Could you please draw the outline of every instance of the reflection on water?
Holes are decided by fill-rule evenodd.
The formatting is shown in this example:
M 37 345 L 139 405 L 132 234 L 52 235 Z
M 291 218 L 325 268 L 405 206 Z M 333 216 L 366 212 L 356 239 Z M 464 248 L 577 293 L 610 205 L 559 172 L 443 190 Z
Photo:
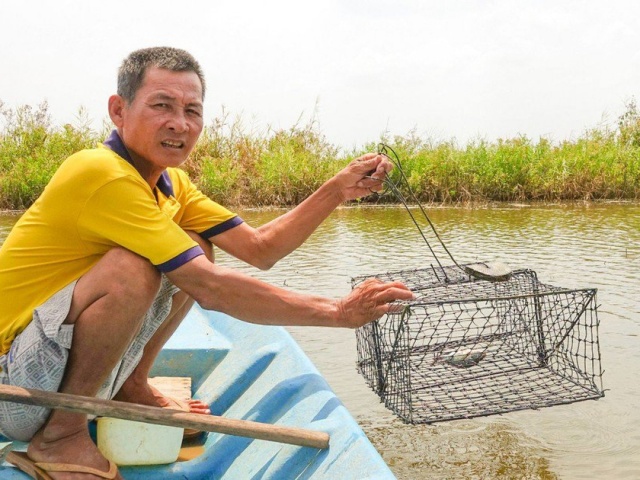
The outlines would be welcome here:
M 289 329 L 369 436 L 399 479 L 433 478 L 640 478 L 640 342 L 640 205 L 620 203 L 534 206 L 508 205 L 483 209 L 434 208 L 427 211 L 457 262 L 500 260 L 515 268 L 532 268 L 542 282 L 569 288 L 598 287 L 600 338 L 606 394 L 604 399 L 484 418 L 415 426 L 403 424 L 385 409 L 355 370 L 356 346 L 354 331 L 296 327 Z M 217 260 L 275 284 L 299 291 L 335 297 L 349 293 L 351 277 L 426 266 L 434 260 L 406 212 L 399 207 L 347 208 L 336 211 L 302 247 L 268 272 L 260 272 L 217 252 Z M 259 225 L 278 215 L 281 211 L 246 211 L 239 212 L 250 224 Z M 0 241 L 17 218 L 0 216 Z M 452 263 L 439 248 L 437 254 L 444 264 Z M 424 226 L 430 244 L 435 241 Z
M 408 426 L 393 428 L 369 428 L 365 422 L 361 422 L 372 442 L 379 447 L 384 444 L 386 461 L 399 478 L 415 479 L 420 478 L 475 478 L 479 479 L 512 478 L 549 480 L 559 478 L 551 469 L 547 455 L 551 452 L 537 444 L 533 443 L 519 431 L 504 423 L 481 424 L 477 422 L 461 420 L 450 424 L 450 427 Z

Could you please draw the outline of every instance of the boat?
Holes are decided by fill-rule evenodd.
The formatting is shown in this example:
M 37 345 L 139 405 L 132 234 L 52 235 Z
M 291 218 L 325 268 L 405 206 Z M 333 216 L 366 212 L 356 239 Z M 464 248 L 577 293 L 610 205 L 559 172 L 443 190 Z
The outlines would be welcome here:
M 172 479 L 188 480 L 211 479 L 302 479 L 379 480 L 396 478 L 354 419 L 307 356 L 283 327 L 250 324 L 218 312 L 206 311 L 195 305 L 158 357 L 151 376 L 190 377 L 193 397 L 201 399 L 211 405 L 212 414 L 232 418 L 327 432 L 330 436 L 330 447 L 324 450 L 216 433 L 203 433 L 201 440 L 200 454 L 191 459 L 164 465 L 119 467 L 125 480 Z M 5 462 L 0 468 L 0 479 L 23 480 L 30 477 Z M 14 442 L 14 450 L 26 450 L 26 444 Z

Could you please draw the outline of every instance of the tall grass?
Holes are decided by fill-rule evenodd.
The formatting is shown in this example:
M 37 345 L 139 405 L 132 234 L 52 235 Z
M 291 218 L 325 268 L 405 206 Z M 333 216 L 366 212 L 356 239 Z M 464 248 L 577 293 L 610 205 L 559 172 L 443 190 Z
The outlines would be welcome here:
M 453 203 L 467 202 L 589 200 L 602 199 L 640 199 L 640 113 L 632 99 L 615 128 L 602 127 L 587 131 L 577 139 L 554 142 L 541 138 L 535 141 L 524 136 L 490 142 L 479 139 L 460 146 L 454 141 L 435 142 L 411 132 L 403 136 L 382 135 L 379 140 L 345 153 L 327 140 L 313 119 L 305 124 L 299 123 L 288 129 L 270 129 L 258 130 L 246 127 L 240 117 L 233 117 L 226 112 L 206 126 L 198 143 L 184 168 L 204 192 L 225 205 L 236 206 L 292 205 L 298 203 L 356 156 L 376 149 L 379 142 L 387 143 L 398 153 L 403 171 L 412 189 L 421 201 Z M 46 102 L 35 108 L 26 105 L 11 110 L 0 102 L 0 209 L 24 209 L 35 200 L 62 161 L 75 151 L 91 147 L 104 140 L 110 128 L 105 125 L 99 133 L 91 129 L 86 113 L 81 108 L 74 125 L 52 125 Z M 395 202 L 395 198 L 387 196 L 380 199 L 370 198 L 363 201 Z M 401 174 L 397 168 L 391 176 L 398 182 Z
M 0 133 L 0 208 L 9 209 L 22 209 L 28 207 L 40 194 L 61 162 L 73 152 L 96 145 L 96 135 L 88 126 L 90 122 L 84 109 L 79 110 L 75 127 L 69 124 L 57 128 L 52 125 L 47 103 L 43 103 L 35 108 L 26 105 L 13 109 L 8 108 L 0 100 L 0 112 L 3 127 Z
M 302 126 L 297 124 L 287 130 L 268 130 L 264 132 L 247 131 L 240 118 L 223 113 L 221 117 L 214 120 L 204 131 L 185 168 L 204 193 L 232 205 L 290 205 L 299 203 L 331 176 L 346 164 L 345 160 L 339 158 L 339 149 L 330 144 L 318 130 L 314 120 Z

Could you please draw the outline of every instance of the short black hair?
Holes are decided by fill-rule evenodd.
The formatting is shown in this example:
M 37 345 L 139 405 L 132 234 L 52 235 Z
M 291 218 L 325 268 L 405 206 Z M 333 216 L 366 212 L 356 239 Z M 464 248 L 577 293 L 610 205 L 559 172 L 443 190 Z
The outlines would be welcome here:
M 129 54 L 122 63 L 118 71 L 117 92 L 128 104 L 133 101 L 138 90 L 141 86 L 146 72 L 149 67 L 156 67 L 166 69 L 177 72 L 191 71 L 197 74 L 200 80 L 202 87 L 202 95 L 204 100 L 205 88 L 205 81 L 203 72 L 199 64 L 191 54 L 184 50 L 171 47 L 151 47 L 137 50 Z

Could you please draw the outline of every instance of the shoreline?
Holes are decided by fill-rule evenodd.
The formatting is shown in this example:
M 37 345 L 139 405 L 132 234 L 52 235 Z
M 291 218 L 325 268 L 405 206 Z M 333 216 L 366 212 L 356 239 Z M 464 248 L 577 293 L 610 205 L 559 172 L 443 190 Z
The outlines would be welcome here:
M 585 206 L 618 204 L 625 205 L 640 205 L 640 199 L 596 199 L 594 200 L 578 200 L 544 201 L 515 202 L 509 201 L 466 202 L 450 203 L 446 202 L 436 203 L 423 203 L 422 206 L 431 209 L 465 209 L 472 210 L 477 209 L 510 208 L 516 209 L 538 207 L 572 206 L 581 205 Z M 403 207 L 402 203 L 382 203 L 378 204 L 366 202 L 360 203 L 355 203 L 337 206 L 336 210 L 355 209 L 389 209 Z M 226 204 L 225 207 L 237 210 L 250 211 L 254 212 L 280 210 L 289 210 L 295 207 L 295 205 L 279 205 L 251 206 Z M 5 216 L 19 216 L 28 209 L 0 209 L 0 215 Z M 414 203 L 409 203 L 409 207 L 419 207 Z

